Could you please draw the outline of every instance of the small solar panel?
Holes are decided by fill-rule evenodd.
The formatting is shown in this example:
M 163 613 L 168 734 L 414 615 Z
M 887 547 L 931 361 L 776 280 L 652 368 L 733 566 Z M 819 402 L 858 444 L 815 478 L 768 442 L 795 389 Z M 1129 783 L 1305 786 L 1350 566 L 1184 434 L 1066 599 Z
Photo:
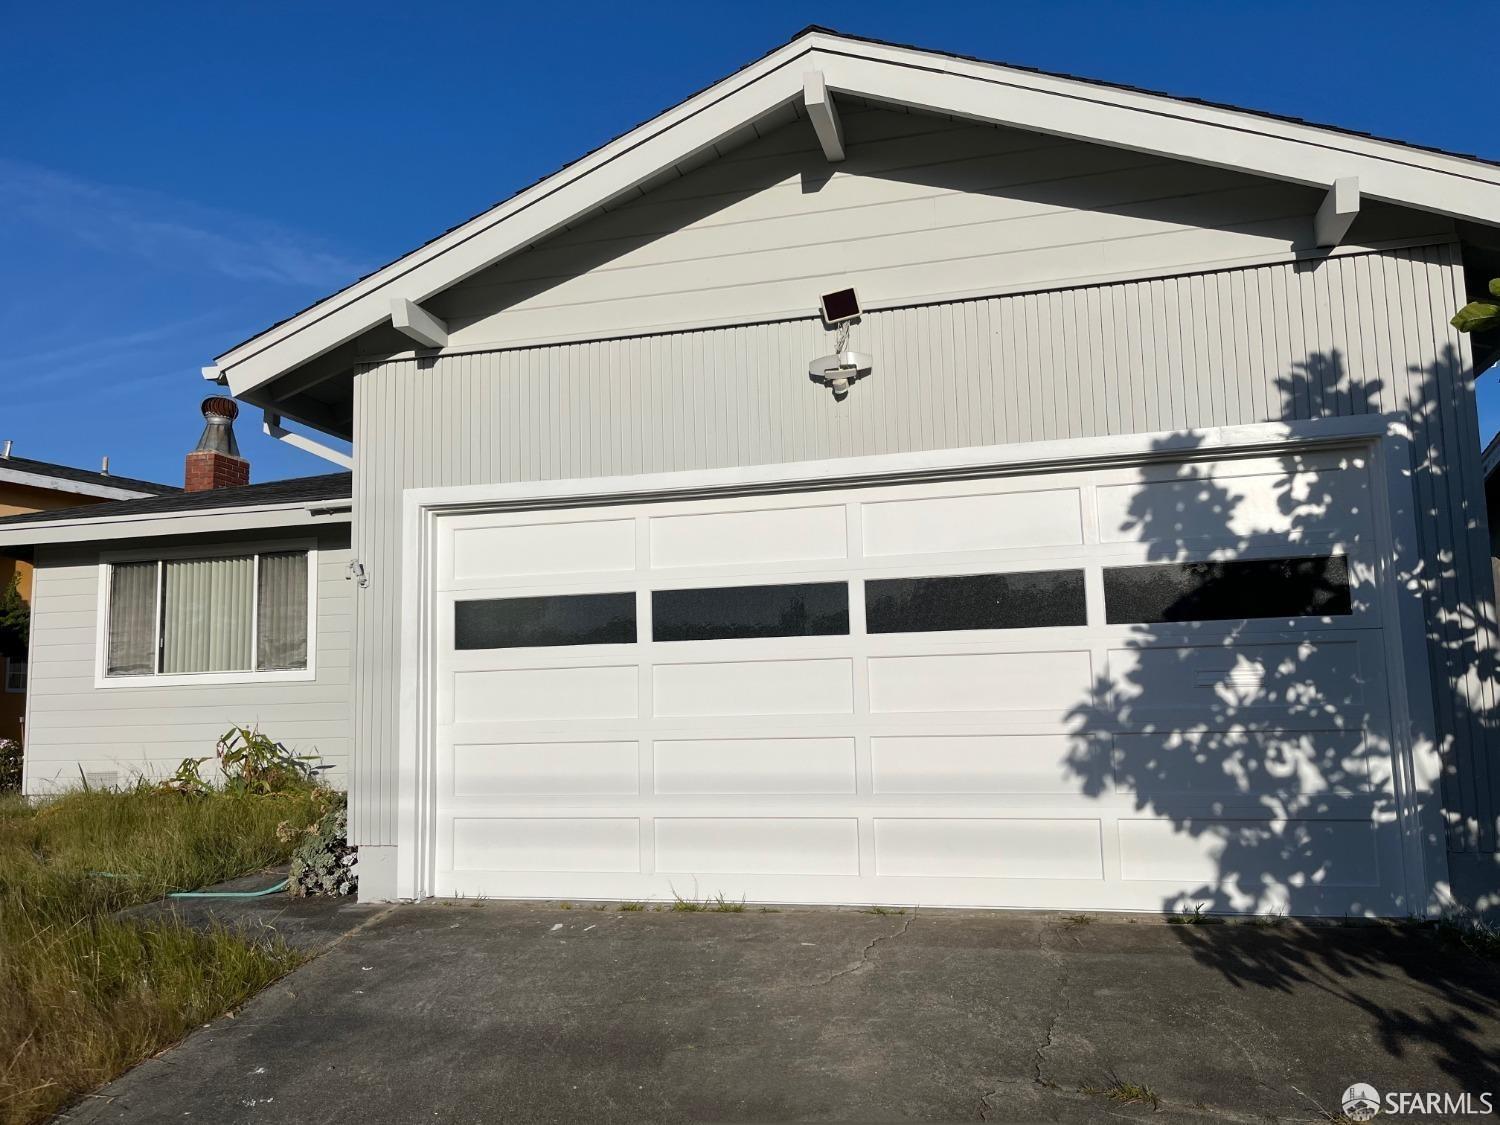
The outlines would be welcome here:
M 828 325 L 834 325 L 857 318 L 862 314 L 855 290 L 850 288 L 822 295 L 820 299 L 823 318 Z

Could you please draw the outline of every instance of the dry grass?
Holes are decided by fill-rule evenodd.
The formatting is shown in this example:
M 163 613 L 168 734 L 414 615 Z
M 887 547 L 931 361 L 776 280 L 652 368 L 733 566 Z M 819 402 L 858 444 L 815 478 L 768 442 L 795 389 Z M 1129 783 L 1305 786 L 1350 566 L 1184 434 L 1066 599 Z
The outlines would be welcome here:
M 1110 1071 L 1107 1075 L 1108 1084 L 1101 1087 L 1082 1087 L 1081 1092 L 1093 1096 L 1102 1097 L 1120 1104 L 1129 1105 L 1135 1104 L 1151 1106 L 1154 1111 L 1160 1108 L 1160 1098 L 1152 1089 L 1142 1084 L 1124 1081 Z
M 174 923 L 124 921 L 112 916 L 123 907 L 157 899 L 166 891 L 207 885 L 286 860 L 296 838 L 278 825 L 300 829 L 315 821 L 330 795 L 307 791 L 278 796 L 193 798 L 161 793 L 77 793 L 34 808 L 15 796 L 0 797 L 0 1124 L 33 1123 L 174 1042 L 190 1030 L 242 1002 L 295 964 L 298 956 L 281 945 L 250 944 L 228 931 L 196 932 Z

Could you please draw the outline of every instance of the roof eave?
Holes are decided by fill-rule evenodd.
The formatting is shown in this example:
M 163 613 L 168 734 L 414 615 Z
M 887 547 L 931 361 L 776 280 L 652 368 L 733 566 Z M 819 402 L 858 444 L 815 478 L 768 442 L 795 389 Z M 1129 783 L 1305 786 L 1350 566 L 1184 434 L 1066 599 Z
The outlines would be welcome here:
M 226 353 L 217 361 L 234 394 L 258 399 L 271 381 L 388 320 L 392 297 L 420 302 L 516 252 L 603 204 L 636 190 L 801 96 L 804 71 L 818 68 L 833 91 L 945 114 L 1322 187 L 1353 175 L 1364 197 L 1500 227 L 1500 168 L 1477 161 L 1229 108 L 848 37 L 813 29 L 749 66 L 390 265 Z
M 152 537 L 221 534 L 234 531 L 347 524 L 352 520 L 352 502 L 347 497 L 267 505 L 249 505 L 236 508 L 200 509 L 107 517 L 13 523 L 0 527 L 0 554 L 15 548 L 63 544 L 83 544 Z

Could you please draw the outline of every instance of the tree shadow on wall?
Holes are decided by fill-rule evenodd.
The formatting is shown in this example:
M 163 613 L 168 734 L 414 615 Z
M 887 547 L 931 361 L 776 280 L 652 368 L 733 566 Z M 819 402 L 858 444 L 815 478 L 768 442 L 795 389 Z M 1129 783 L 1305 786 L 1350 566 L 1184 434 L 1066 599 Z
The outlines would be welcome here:
M 1158 883 L 1165 912 L 1400 916 L 1424 912 L 1427 902 L 1407 900 L 1392 876 L 1402 857 L 1396 786 L 1387 752 L 1391 711 L 1375 581 L 1378 518 L 1363 452 L 1353 447 L 1218 460 L 1214 472 L 1190 460 L 1141 469 L 1145 486 L 1100 492 L 1101 523 L 1146 552 L 1106 577 L 1107 618 L 1123 627 L 1089 700 L 1068 716 L 1075 736 L 1067 766 L 1085 793 L 1121 808 L 1119 848 L 1124 878 Z M 1377 926 L 1354 930 L 1288 924 L 1259 927 L 1180 926 L 1177 934 L 1195 956 L 1239 988 L 1325 992 L 1364 1012 L 1390 1057 L 1420 1046 L 1468 1090 L 1500 1087 L 1500 1064 L 1478 1021 L 1500 1018 L 1500 974 L 1426 928 Z M 1492 601 L 1486 584 L 1471 616 L 1460 619 L 1440 608 L 1456 602 L 1469 547 L 1424 527 L 1415 570 L 1386 580 L 1423 587 L 1429 666 L 1460 689 L 1438 695 L 1435 733 L 1443 756 L 1443 807 L 1460 808 L 1461 786 L 1485 781 L 1481 760 L 1491 717 L 1481 685 L 1494 682 Z M 1462 502 L 1439 444 L 1462 366 L 1451 350 L 1429 368 L 1411 372 L 1412 481 L 1416 507 L 1424 513 Z M 1382 383 L 1351 381 L 1339 352 L 1311 355 L 1277 383 L 1285 419 L 1381 412 Z M 1393 978 L 1421 988 L 1434 1003 L 1409 1012 L 1380 1007 L 1364 995 L 1374 982 Z M 1450 817 L 1446 830 L 1451 847 L 1493 846 L 1494 827 Z M 1271 497 L 1252 483 L 1256 473 L 1277 475 Z M 1162 445 L 1163 452 L 1191 457 L 1180 435 Z

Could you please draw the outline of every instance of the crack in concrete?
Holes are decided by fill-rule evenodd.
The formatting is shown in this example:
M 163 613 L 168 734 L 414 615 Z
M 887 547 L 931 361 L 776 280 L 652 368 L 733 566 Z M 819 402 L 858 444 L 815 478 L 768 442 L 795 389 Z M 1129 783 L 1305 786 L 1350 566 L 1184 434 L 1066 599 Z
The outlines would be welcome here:
M 858 961 L 847 967 L 831 974 L 820 983 L 820 987 L 826 985 L 839 978 L 859 972 L 874 964 L 870 954 L 882 941 L 893 940 L 904 936 L 916 917 L 916 910 L 910 915 L 900 927 L 892 932 L 878 935 L 865 946 Z
M 1038 931 L 1038 947 L 1041 952 L 1050 955 L 1057 969 L 1058 981 L 1054 997 L 1051 1016 L 1042 1041 L 1034 1051 L 1033 1082 L 1044 1088 L 1057 1085 L 1044 1078 L 1042 1071 L 1046 1053 L 1052 1048 L 1060 1019 L 1066 1006 L 1066 993 L 1070 982 L 1065 960 L 1061 954 L 1049 949 L 1046 940 L 1047 931 L 1045 926 Z

